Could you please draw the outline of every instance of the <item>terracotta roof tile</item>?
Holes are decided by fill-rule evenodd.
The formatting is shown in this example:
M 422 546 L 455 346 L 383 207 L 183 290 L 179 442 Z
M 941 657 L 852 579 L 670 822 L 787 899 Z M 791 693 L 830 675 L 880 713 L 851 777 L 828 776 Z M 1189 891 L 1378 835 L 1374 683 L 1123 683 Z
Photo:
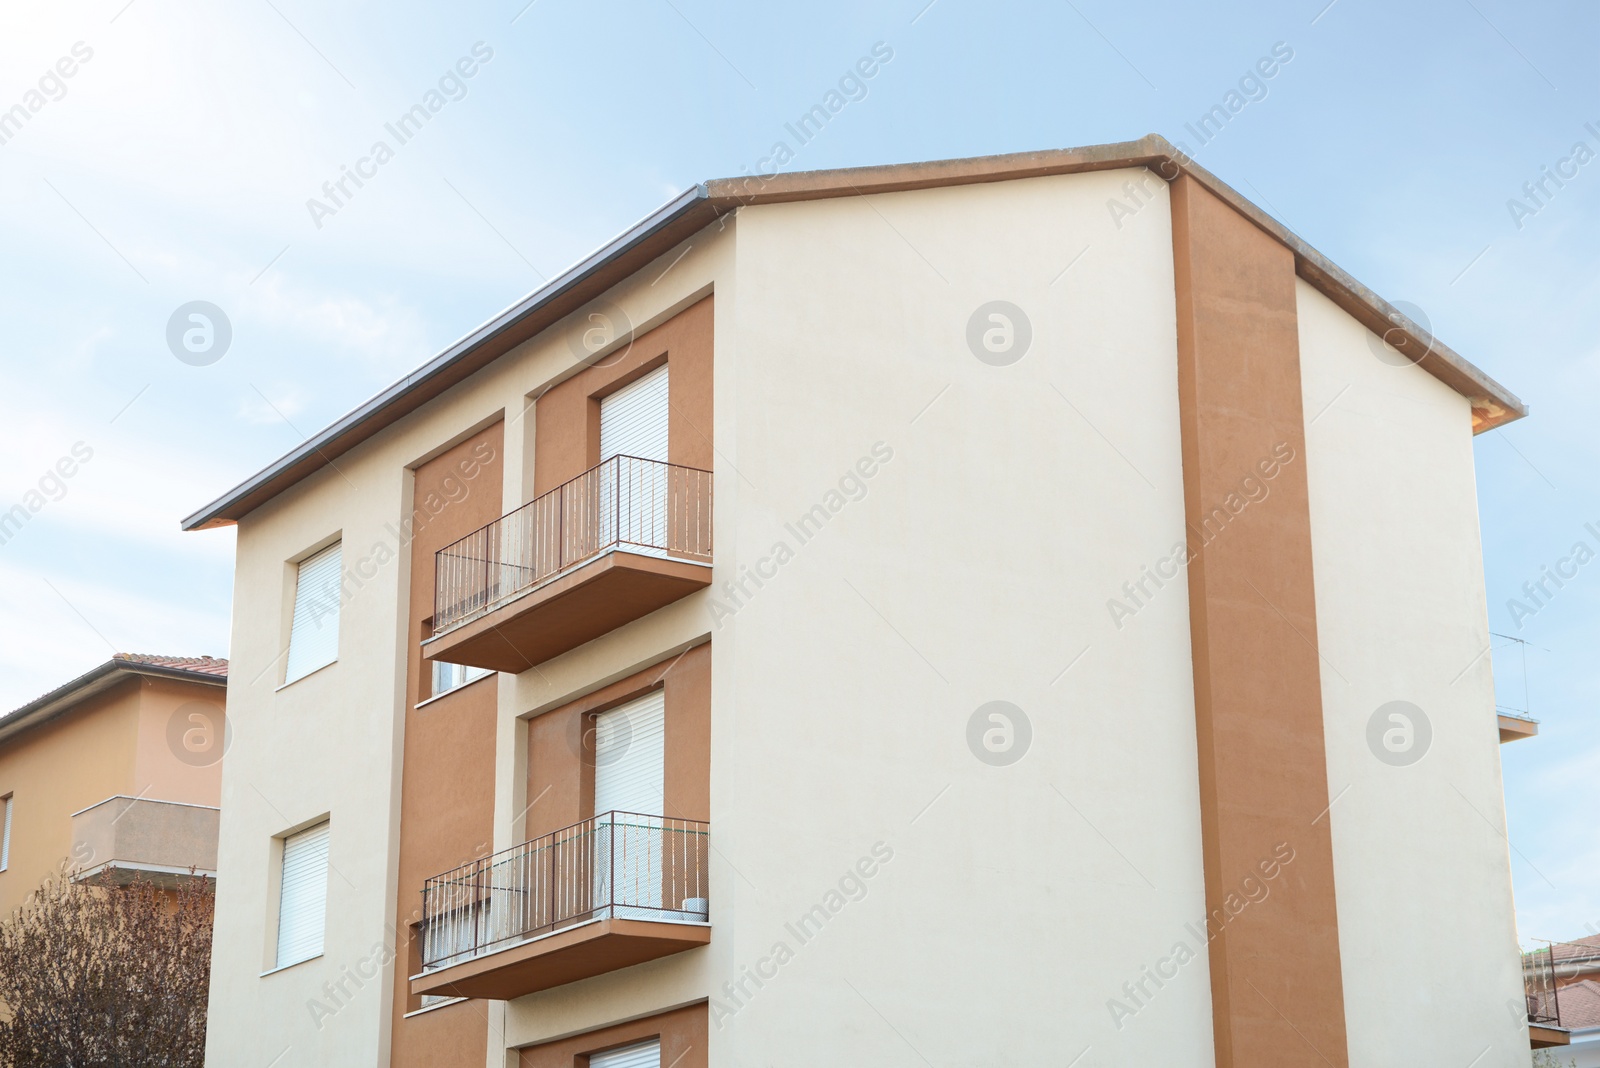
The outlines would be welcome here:
M 1600 935 L 1594 935 L 1563 942 L 1552 943 L 1553 959 L 1558 962 L 1568 960 L 1600 957 Z
M 134 653 L 115 653 L 112 659 L 147 665 L 173 668 L 220 677 L 227 677 L 229 664 L 227 660 L 210 656 L 182 657 Z
M 1559 987 L 1557 994 L 1561 1026 L 1571 1030 L 1600 1027 L 1600 984 L 1593 980 L 1584 980 Z

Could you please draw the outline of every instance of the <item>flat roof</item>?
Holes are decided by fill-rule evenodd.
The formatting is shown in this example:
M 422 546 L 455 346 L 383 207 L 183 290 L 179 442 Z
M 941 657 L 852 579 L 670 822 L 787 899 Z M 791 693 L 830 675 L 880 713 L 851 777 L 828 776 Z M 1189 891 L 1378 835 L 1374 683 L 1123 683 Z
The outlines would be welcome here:
M 745 205 L 825 199 L 1143 166 L 1170 182 L 1182 175 L 1191 177 L 1292 251 L 1298 274 L 1409 359 L 1470 400 L 1475 434 L 1492 429 L 1528 414 L 1521 400 L 1382 298 L 1349 275 L 1257 205 L 1202 168 L 1164 138 L 1153 133 L 1137 141 L 962 159 L 709 180 L 689 189 L 557 277 L 462 337 L 436 356 L 181 522 L 186 531 L 230 524 L 587 303 L 718 218 Z

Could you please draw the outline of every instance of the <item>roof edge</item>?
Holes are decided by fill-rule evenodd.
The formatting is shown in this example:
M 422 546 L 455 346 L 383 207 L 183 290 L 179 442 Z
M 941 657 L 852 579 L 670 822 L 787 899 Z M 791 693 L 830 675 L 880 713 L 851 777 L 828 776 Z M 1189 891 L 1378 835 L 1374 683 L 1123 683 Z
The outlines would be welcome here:
M 695 185 L 536 290 L 478 326 L 423 365 L 342 416 L 241 483 L 181 521 L 181 530 L 197 530 L 232 524 L 244 513 L 229 514 L 237 504 L 258 494 L 284 472 L 312 460 L 332 461 L 323 448 L 415 391 L 438 380 L 478 347 L 501 337 L 541 311 L 549 308 L 626 252 L 634 249 L 708 203 L 705 186 Z M 552 322 L 574 309 L 565 307 L 548 322 Z M 716 216 L 707 213 L 706 223 Z M 285 486 L 266 495 L 273 496 Z
M 17 735 L 66 713 L 85 700 L 105 692 L 130 677 L 145 676 L 189 682 L 217 688 L 226 688 L 227 677 L 161 665 L 156 665 L 118 659 L 113 659 L 100 664 L 74 679 L 0 717 L 0 743 L 4 743 Z
M 427 362 L 183 520 L 184 531 L 227 526 L 376 433 L 578 308 L 712 221 L 743 206 L 854 196 L 1143 166 L 1170 183 L 1187 175 L 1292 251 L 1298 274 L 1410 360 L 1469 400 L 1476 435 L 1527 415 L 1528 407 L 1514 394 L 1361 283 L 1272 216 L 1205 169 L 1165 138 L 1153 133 L 1135 141 L 948 160 L 716 179 L 692 187 L 518 302 L 480 325 Z

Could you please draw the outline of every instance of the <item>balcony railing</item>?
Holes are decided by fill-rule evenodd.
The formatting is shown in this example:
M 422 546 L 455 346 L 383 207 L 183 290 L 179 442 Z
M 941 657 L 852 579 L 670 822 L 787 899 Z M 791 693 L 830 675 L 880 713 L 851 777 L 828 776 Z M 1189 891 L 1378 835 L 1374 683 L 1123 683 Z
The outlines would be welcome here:
M 1522 960 L 1528 1024 L 1556 1027 L 1561 1026 L 1552 946 L 1522 954 Z
M 422 959 L 424 972 L 461 963 L 582 921 L 613 918 L 699 924 L 708 920 L 707 873 L 709 826 L 701 822 L 611 811 L 429 879 L 423 888 Z
M 615 456 L 436 553 L 436 593 L 433 629 L 436 635 L 486 613 L 572 567 L 613 549 L 710 563 L 711 553 L 711 472 L 628 456 Z

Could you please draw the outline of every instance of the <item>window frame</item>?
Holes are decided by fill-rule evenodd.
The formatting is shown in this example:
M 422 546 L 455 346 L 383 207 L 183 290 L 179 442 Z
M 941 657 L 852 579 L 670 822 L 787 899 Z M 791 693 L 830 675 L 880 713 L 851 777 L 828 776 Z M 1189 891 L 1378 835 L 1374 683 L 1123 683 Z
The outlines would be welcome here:
M 343 572 L 342 533 L 325 541 L 316 548 L 287 563 L 291 571 L 285 602 L 286 609 L 284 663 L 281 689 L 301 680 L 338 661 L 343 609 L 342 584 Z M 301 593 L 307 567 L 317 563 L 333 554 L 338 554 L 332 580 L 331 613 L 325 613 L 309 622 L 320 630 L 326 621 L 326 615 L 331 614 L 333 633 L 329 658 L 313 664 L 297 665 L 295 657 L 296 635 L 308 633 L 296 627 L 302 616 Z M 329 591 L 326 586 L 318 590 L 307 589 L 306 615 L 319 606 L 310 599 Z M 303 641 L 312 640 L 309 634 Z

